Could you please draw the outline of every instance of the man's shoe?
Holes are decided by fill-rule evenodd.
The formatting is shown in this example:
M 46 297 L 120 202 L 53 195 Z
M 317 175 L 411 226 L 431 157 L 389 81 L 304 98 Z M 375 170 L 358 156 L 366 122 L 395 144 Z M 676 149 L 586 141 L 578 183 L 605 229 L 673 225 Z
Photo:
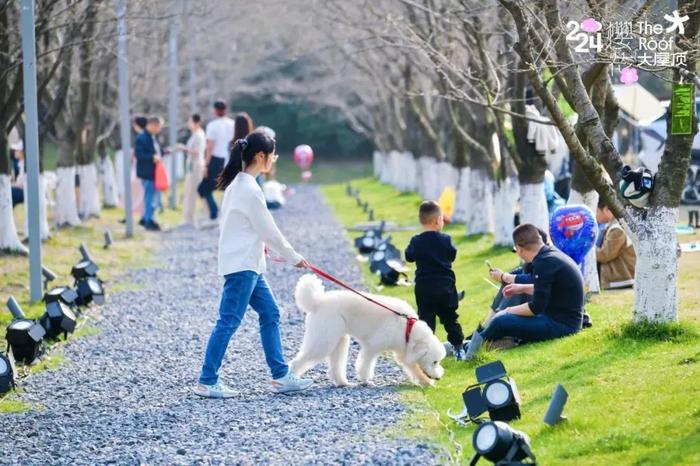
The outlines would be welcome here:
M 308 389 L 313 384 L 313 380 L 307 379 L 301 379 L 289 371 L 287 375 L 281 378 L 274 379 L 272 383 L 274 392 L 284 394 L 302 391 Z
M 154 221 L 150 221 L 152 222 L 147 223 L 145 227 L 147 231 L 160 231 L 161 229 L 159 224 Z
M 140 227 L 141 226 L 144 226 L 145 227 L 147 223 L 145 219 L 143 218 L 141 218 L 139 222 Z
M 454 356 L 456 361 L 465 361 L 467 360 L 466 356 L 466 352 L 463 347 L 460 347 L 455 349 Z
M 232 398 L 237 394 L 231 389 L 225 385 L 219 382 L 216 383 L 212 385 L 198 384 L 192 389 L 193 393 L 199 396 L 207 398 Z

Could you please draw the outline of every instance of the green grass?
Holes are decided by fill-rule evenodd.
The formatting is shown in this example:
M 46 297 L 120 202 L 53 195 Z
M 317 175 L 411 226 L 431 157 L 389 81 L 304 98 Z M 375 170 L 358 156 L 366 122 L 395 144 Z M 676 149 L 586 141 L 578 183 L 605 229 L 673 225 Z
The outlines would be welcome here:
M 427 390 L 403 385 L 398 389 L 412 410 L 395 434 L 414 436 L 442 445 L 450 452 L 455 462 L 467 463 L 472 455 L 471 438 L 474 428 L 457 426 L 445 414 L 448 408 L 458 412 L 462 408 L 461 393 L 467 385 L 475 382 L 474 367 L 500 358 L 516 382 L 522 397 L 522 418 L 511 425 L 529 434 L 540 465 L 625 465 L 700 464 L 700 309 L 696 284 L 700 282 L 700 260 L 689 253 L 681 258 L 679 291 L 681 323 L 658 326 L 630 324 L 633 295 L 631 291 L 605 293 L 594 297 L 587 307 L 595 326 L 569 338 L 524 346 L 506 351 L 481 353 L 477 361 L 457 364 L 451 359 L 445 361 L 446 375 L 435 387 Z M 454 267 L 460 288 L 468 293 L 459 308 L 460 319 L 466 334 L 470 333 L 485 316 L 495 290 L 482 280 L 487 276 L 484 260 L 488 259 L 494 266 L 507 269 L 518 264 L 515 255 L 506 248 L 493 248 L 490 236 L 464 236 L 464 225 L 449 225 L 446 229 L 459 251 Z M 390 232 L 397 247 L 403 249 L 412 235 L 418 232 L 417 213 L 420 198 L 414 194 L 403 194 L 369 177 L 351 182 L 380 218 L 415 227 L 415 231 Z M 346 196 L 344 183 L 321 188 L 340 222 L 347 227 L 367 220 L 355 200 Z M 554 429 L 541 423 L 549 399 L 557 383 L 562 383 L 570 394 L 565 413 L 570 420 Z M 382 290 L 384 294 L 399 297 L 415 305 L 412 287 L 389 287 Z M 367 285 L 377 285 L 378 279 L 363 266 Z M 445 341 L 444 329 L 438 328 L 438 337 Z M 697 236 L 682 241 L 696 240 Z

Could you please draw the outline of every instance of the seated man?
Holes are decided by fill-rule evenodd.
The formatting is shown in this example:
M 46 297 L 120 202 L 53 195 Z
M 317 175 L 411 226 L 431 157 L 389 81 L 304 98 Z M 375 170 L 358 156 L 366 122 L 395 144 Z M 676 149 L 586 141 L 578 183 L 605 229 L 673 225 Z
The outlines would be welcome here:
M 596 253 L 602 289 L 611 289 L 632 287 L 634 283 L 636 256 L 632 242 L 604 202 L 599 201 L 596 216 L 597 222 L 607 224 L 601 235 L 601 241 L 600 246 L 596 248 Z
M 510 284 L 505 287 L 503 294 L 507 297 L 514 294 L 530 294 L 533 298 L 524 304 L 508 307 L 494 315 L 480 334 L 483 339 L 492 341 L 507 337 L 512 337 L 525 342 L 531 342 L 547 340 L 565 336 L 578 332 L 582 327 L 584 298 L 583 279 L 579 269 L 575 262 L 562 252 L 544 243 L 537 228 L 530 224 L 522 224 L 513 231 L 513 239 L 517 254 L 524 262 L 532 264 L 533 284 Z
M 509 273 L 504 272 L 497 268 L 489 267 L 489 274 L 493 281 L 499 282 L 501 286 L 492 303 L 491 308 L 494 313 L 499 311 L 507 307 L 518 305 L 528 301 L 530 299 L 525 294 L 505 296 L 503 292 L 505 287 L 509 284 L 515 283 L 522 284 L 531 284 L 535 281 L 532 276 L 532 263 L 525 263 L 514 269 Z M 541 229 L 537 228 L 544 244 L 549 244 L 547 233 Z M 514 246 L 513 253 L 517 252 Z

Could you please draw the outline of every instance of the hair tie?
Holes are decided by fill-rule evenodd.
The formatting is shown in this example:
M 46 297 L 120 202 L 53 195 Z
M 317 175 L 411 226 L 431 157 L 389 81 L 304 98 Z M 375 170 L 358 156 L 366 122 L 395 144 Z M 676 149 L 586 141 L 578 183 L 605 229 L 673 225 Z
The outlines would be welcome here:
M 247 138 L 243 138 L 240 143 L 242 147 L 242 150 L 245 150 L 247 147 L 249 143 L 248 144 Z

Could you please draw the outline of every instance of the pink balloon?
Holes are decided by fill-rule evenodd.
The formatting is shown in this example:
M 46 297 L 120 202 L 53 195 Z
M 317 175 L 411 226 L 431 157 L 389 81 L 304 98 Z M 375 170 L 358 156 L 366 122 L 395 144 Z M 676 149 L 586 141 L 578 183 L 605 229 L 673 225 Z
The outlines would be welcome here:
M 313 158 L 313 151 L 309 145 L 300 145 L 295 148 L 294 153 L 294 160 L 297 165 L 304 170 L 308 170 L 312 164 Z

